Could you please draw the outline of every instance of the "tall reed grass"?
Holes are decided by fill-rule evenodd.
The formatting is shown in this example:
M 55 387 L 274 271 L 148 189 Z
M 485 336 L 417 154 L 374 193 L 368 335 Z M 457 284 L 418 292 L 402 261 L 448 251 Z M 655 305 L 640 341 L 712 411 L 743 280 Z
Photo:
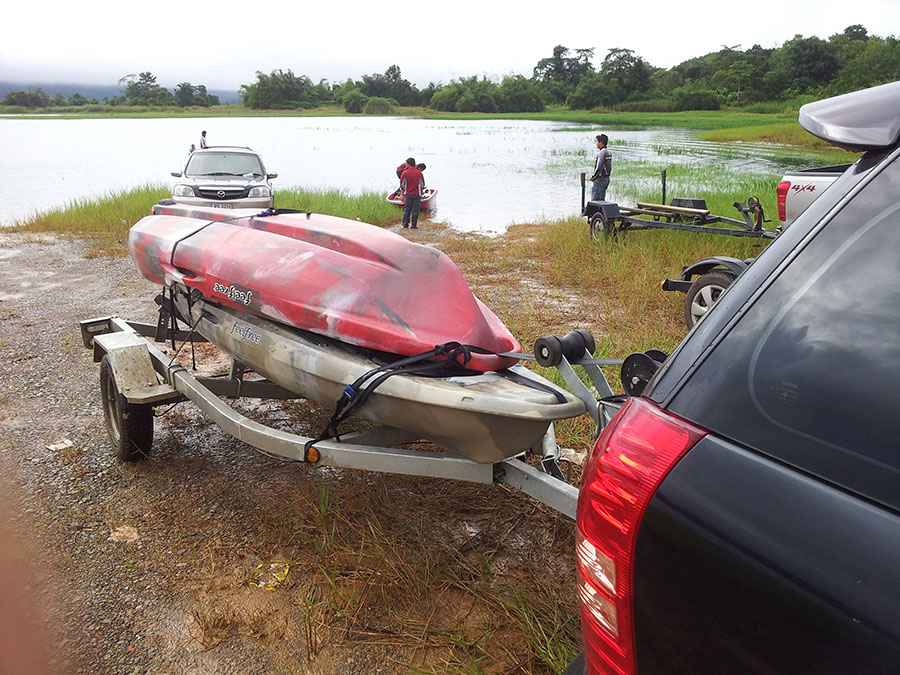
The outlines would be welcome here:
M 61 234 L 72 234 L 89 238 L 94 248 L 94 252 L 119 255 L 127 251 L 128 230 L 139 220 L 150 213 L 151 207 L 161 199 L 171 196 L 171 189 L 159 184 L 147 184 L 136 188 L 111 192 L 97 198 L 74 199 L 64 206 L 36 214 L 21 225 L 19 229 L 35 232 L 53 232 Z
M 834 159 L 834 164 L 853 162 L 860 155 L 839 149 L 812 135 L 795 122 L 781 122 L 758 126 L 710 130 L 700 133 L 697 138 L 702 141 L 723 142 L 743 141 L 748 142 L 761 142 L 813 149 L 822 151 Z
M 127 251 L 128 233 L 132 225 L 151 212 L 151 208 L 162 199 L 171 197 L 171 190 L 164 185 L 148 184 L 136 188 L 111 192 L 98 198 L 73 200 L 64 206 L 36 214 L 16 227 L 23 231 L 71 234 L 87 238 L 91 242 L 93 255 L 124 255 Z M 276 208 L 296 209 L 353 219 L 379 226 L 383 226 L 399 221 L 401 213 L 396 207 L 386 202 L 383 194 L 369 193 L 354 195 L 341 191 L 322 191 L 293 188 L 276 192 Z
M 751 196 L 759 198 L 768 217 L 777 219 L 775 190 L 782 174 L 762 174 L 711 169 L 708 164 L 666 164 L 655 162 L 636 161 L 621 164 L 615 173 L 610 189 L 614 194 L 614 200 L 621 204 L 632 205 L 639 201 L 644 202 L 660 203 L 662 199 L 661 171 L 666 170 L 666 202 L 676 197 L 700 198 L 705 200 L 711 213 L 741 220 L 740 214 L 734 207 L 735 201 L 744 201 Z M 767 227 L 775 227 L 778 222 L 774 222 Z
M 398 222 L 401 218 L 402 212 L 395 206 L 386 201 L 385 194 L 368 192 L 356 195 L 343 190 L 306 190 L 298 188 L 290 188 L 277 191 L 275 200 L 277 208 L 293 208 L 352 219 L 379 226 L 384 226 Z

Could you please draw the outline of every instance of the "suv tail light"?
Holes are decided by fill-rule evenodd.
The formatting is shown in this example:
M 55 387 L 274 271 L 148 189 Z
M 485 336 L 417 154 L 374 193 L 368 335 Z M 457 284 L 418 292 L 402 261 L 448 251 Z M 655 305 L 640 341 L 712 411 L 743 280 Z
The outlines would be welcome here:
M 606 673 L 623 674 L 636 672 L 633 615 L 633 559 L 637 532 L 647 506 L 662 481 L 674 465 L 704 436 L 706 432 L 662 410 L 647 399 L 630 398 L 599 438 L 585 469 L 577 507 L 577 562 L 579 594 L 585 654 L 589 673 Z
M 788 181 L 781 181 L 778 185 L 776 190 L 777 198 L 777 204 L 779 220 L 785 223 L 786 219 L 786 196 L 792 184 Z

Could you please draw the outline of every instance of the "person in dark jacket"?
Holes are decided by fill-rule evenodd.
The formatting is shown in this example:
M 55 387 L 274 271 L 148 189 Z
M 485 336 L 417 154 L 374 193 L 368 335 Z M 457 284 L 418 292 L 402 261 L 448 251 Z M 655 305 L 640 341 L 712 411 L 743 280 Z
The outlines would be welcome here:
M 591 201 L 605 201 L 606 197 L 606 191 L 609 185 L 610 179 L 612 158 L 611 153 L 607 147 L 608 139 L 607 134 L 601 134 L 596 136 L 596 146 L 598 150 L 595 159 L 595 163 L 594 170 L 590 178 L 593 183 L 591 194 Z
M 416 166 L 414 158 L 409 157 L 407 161 L 407 168 L 401 173 L 401 191 L 404 196 L 404 212 L 402 222 L 403 229 L 411 226 L 412 229 L 417 229 L 417 222 L 421 204 L 421 195 L 425 188 L 424 176 Z

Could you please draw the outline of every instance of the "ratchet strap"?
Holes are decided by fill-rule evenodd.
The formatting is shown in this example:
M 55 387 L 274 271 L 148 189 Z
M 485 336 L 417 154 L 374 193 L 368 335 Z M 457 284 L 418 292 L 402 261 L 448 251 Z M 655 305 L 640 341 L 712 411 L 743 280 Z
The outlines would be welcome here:
M 458 342 L 449 342 L 441 345 L 437 345 L 431 350 L 415 355 L 369 370 L 345 388 L 335 405 L 334 413 L 319 436 L 305 443 L 305 454 L 317 442 L 330 438 L 340 442 L 338 428 L 341 423 L 354 414 L 368 401 L 374 391 L 387 379 L 397 374 L 418 375 L 428 377 L 447 377 L 459 372 L 460 366 L 464 369 L 473 354 L 504 356 L 519 359 L 529 355 L 517 353 L 499 353 L 472 345 L 465 345 Z M 553 395 L 559 403 L 565 403 L 566 398 L 559 390 L 511 371 L 505 369 L 497 372 L 500 376 L 515 382 Z M 439 360 L 432 360 L 436 357 L 446 357 Z

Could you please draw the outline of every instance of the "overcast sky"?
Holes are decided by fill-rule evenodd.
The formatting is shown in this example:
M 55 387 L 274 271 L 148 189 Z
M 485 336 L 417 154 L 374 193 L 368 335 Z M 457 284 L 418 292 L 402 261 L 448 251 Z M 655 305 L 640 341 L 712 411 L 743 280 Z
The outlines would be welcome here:
M 531 74 L 538 60 L 550 56 L 555 45 L 595 49 L 594 66 L 599 67 L 609 47 L 629 48 L 656 67 L 669 67 L 728 45 L 742 50 L 757 44 L 770 49 L 799 34 L 826 38 L 852 24 L 863 24 L 871 34 L 900 36 L 900 0 L 758 0 L 739 4 L 701 1 L 624 0 L 579 3 L 473 0 L 381 3 L 363 0 L 300 1 L 288 4 L 223 0 L 201 3 L 167 0 L 147 2 L 112 1 L 14 0 L 4 6 L 0 50 L 0 81 L 114 84 L 124 75 L 150 70 L 166 88 L 185 81 L 217 89 L 236 89 L 240 84 L 254 82 L 256 71 L 286 70 L 334 82 L 384 70 L 393 63 L 417 86 L 473 75 Z

